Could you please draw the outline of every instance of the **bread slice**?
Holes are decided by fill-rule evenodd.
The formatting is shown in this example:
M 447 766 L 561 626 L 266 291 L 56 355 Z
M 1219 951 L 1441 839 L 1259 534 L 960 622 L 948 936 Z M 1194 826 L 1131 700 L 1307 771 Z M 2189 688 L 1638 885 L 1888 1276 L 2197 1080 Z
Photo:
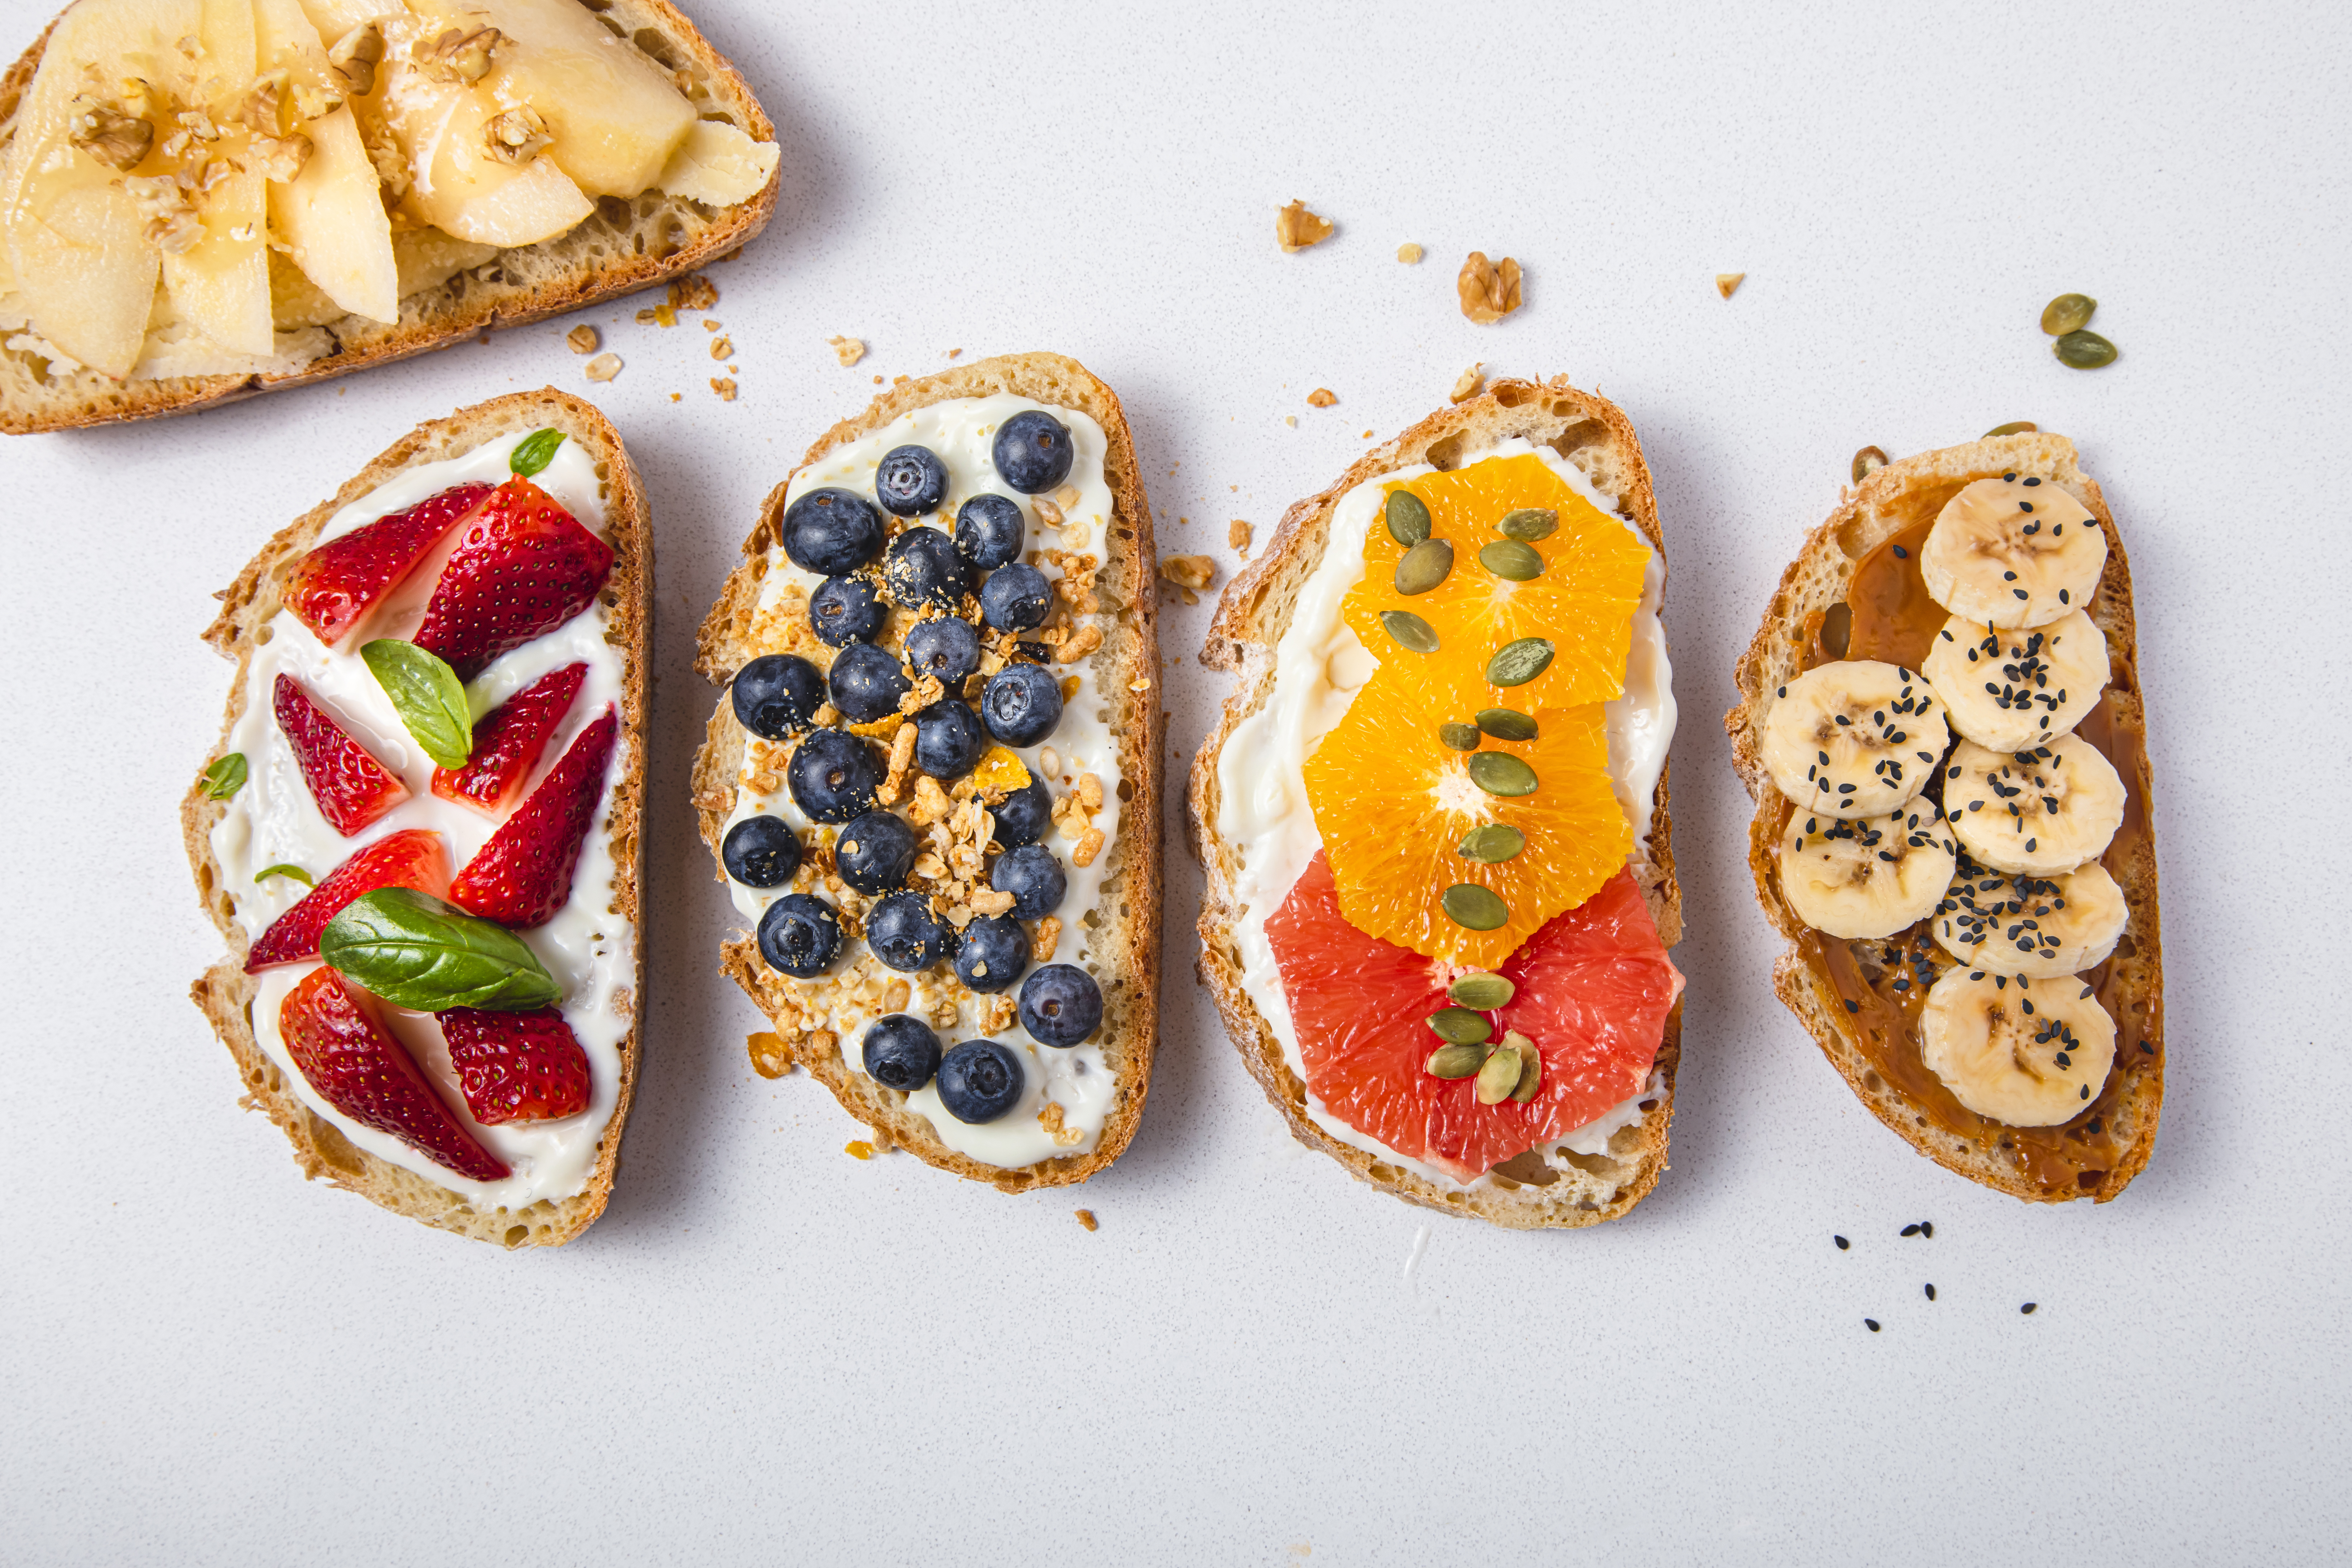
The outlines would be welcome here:
M 594 213 L 562 236 L 512 249 L 400 300 L 398 321 L 391 325 L 352 314 L 325 324 L 333 347 L 322 356 L 286 374 L 243 374 L 118 381 L 89 369 L 60 373 L 30 350 L 0 347 L 0 432 L 21 435 L 181 414 L 323 380 L 451 345 L 484 331 L 525 324 L 616 298 L 686 274 L 732 253 L 763 230 L 773 211 L 781 170 L 753 199 L 721 209 L 651 190 L 633 199 L 600 197 Z M 758 141 L 773 141 L 775 130 L 737 69 L 667 0 L 583 0 L 605 26 L 669 72 L 703 119 L 726 121 Z M 41 60 L 54 22 L 0 79 L 0 155 L 8 148 L 17 108 Z
M 612 787 L 610 813 L 615 911 L 639 929 L 632 998 L 644 994 L 640 907 L 647 657 L 651 629 L 652 538 L 645 495 L 616 430 L 597 409 L 577 397 L 548 388 L 502 396 L 423 424 L 381 454 L 330 498 L 274 535 L 223 595 L 221 610 L 203 638 L 238 667 L 215 756 L 244 710 L 247 668 L 259 633 L 278 611 L 283 579 L 333 515 L 407 468 L 459 457 L 500 437 L 553 426 L 590 453 L 606 487 L 605 538 L 616 554 L 605 592 L 609 641 L 622 652 L 624 734 L 630 742 L 627 772 Z M 209 837 L 227 807 L 205 795 L 200 780 L 181 803 L 184 843 L 204 905 L 228 944 L 228 955 L 196 982 L 191 994 L 235 1059 L 247 1090 L 242 1104 L 263 1111 L 288 1135 L 306 1179 L 320 1177 L 426 1225 L 509 1247 L 561 1245 L 579 1235 L 602 1213 L 610 1192 L 639 1066 L 642 1007 L 620 1047 L 623 1080 L 586 1188 L 571 1198 L 517 1211 L 478 1212 L 455 1193 L 360 1148 L 303 1102 L 255 1037 L 249 1012 L 258 981 L 243 969 L 247 948 Z
M 792 981 L 769 969 L 748 933 L 723 945 L 721 968 L 772 1020 L 791 1056 L 875 1133 L 877 1145 L 903 1147 L 930 1164 L 1010 1193 L 1080 1183 L 1109 1165 L 1127 1148 L 1143 1112 L 1156 1043 L 1161 880 L 1160 753 L 1166 718 L 1159 704 L 1153 526 L 1128 424 L 1115 393 L 1076 361 L 1055 353 L 1031 353 L 995 357 L 895 385 L 862 414 L 835 425 L 810 447 L 802 468 L 918 407 L 1006 392 L 1091 416 L 1107 435 L 1106 475 L 1115 506 L 1095 591 L 1115 616 L 1102 645 L 1092 656 L 1100 688 L 1116 699 L 1109 728 L 1118 738 L 1123 810 L 1101 891 L 1101 919 L 1084 949 L 1104 978 L 1105 1016 L 1098 1037 L 1119 1092 L 1093 1152 L 1010 1169 L 982 1163 L 945 1146 L 925 1118 L 904 1109 L 905 1097 L 849 1067 L 830 1036 L 802 1036 L 793 1024 Z M 772 489 L 742 549 L 747 561 L 730 574 L 699 632 L 698 668 L 723 688 L 745 661 L 764 651 L 751 636 L 769 549 L 778 543 L 790 477 Z M 721 884 L 729 881 L 718 853 L 744 758 L 743 732 L 722 695 L 695 763 L 692 784 L 701 830 Z
M 1242 985 L 1243 964 L 1232 935 L 1244 911 L 1234 897 L 1235 851 L 1216 831 L 1221 801 L 1217 759 L 1229 734 L 1272 695 L 1275 649 L 1290 625 L 1297 596 L 1323 555 L 1334 507 L 1355 486 L 1412 464 L 1451 469 L 1465 456 L 1513 436 L 1551 448 L 1578 468 L 1664 555 L 1664 546 L 1651 481 L 1633 427 L 1615 405 L 1556 378 L 1547 383 L 1498 380 L 1485 394 L 1432 415 L 1360 458 L 1328 489 L 1290 507 L 1266 552 L 1226 587 L 1201 658 L 1204 665 L 1237 674 L 1240 683 L 1192 767 L 1189 825 L 1207 877 L 1198 926 L 1202 946 L 1198 969 L 1245 1065 L 1300 1141 L 1328 1154 L 1359 1178 L 1410 1202 L 1517 1228 L 1583 1226 L 1621 1216 L 1651 1191 L 1665 1165 L 1683 1012 L 1678 999 L 1667 1020 L 1656 1064 L 1663 1088 L 1642 1106 L 1642 1120 L 1618 1131 L 1604 1156 L 1562 1153 L 1566 1166 L 1548 1165 L 1532 1152 L 1505 1164 L 1524 1175 L 1496 1174 L 1491 1187 L 1470 1192 L 1441 1185 L 1330 1137 L 1307 1116 L 1305 1086 L 1287 1066 L 1279 1039 Z M 1682 935 L 1681 896 L 1672 850 L 1667 774 L 1655 788 L 1653 827 L 1634 868 L 1663 941 L 1671 948 Z
M 2100 489 L 2081 468 L 2074 445 L 2062 436 L 2030 433 L 1990 438 L 1906 458 L 1873 472 L 1811 532 L 1784 574 L 1755 638 L 1736 667 L 1738 702 L 1726 716 L 1736 767 L 1758 805 L 1750 825 L 1748 863 L 1764 913 L 1791 944 L 1775 963 L 1774 989 L 1872 1112 L 1923 1155 L 1984 1185 L 2030 1201 L 2111 1200 L 2143 1169 L 2154 1146 L 2163 1095 L 2162 967 L 2157 867 L 2152 839 L 2143 834 L 2111 871 L 2125 893 L 2131 921 L 2112 961 L 2125 1016 L 2117 1017 L 2116 1067 L 2125 1076 L 2120 1100 L 2107 1115 L 2120 1155 L 2100 1181 L 2074 1181 L 2058 1192 L 2024 1176 L 1994 1125 L 1983 1137 L 1961 1137 L 1932 1122 L 1910 1098 L 1872 1068 L 1827 971 L 1822 943 L 1780 896 L 1776 871 L 1778 838 L 1792 806 L 1772 784 L 1760 758 L 1759 732 L 1770 692 L 1800 672 L 1822 616 L 1843 603 L 1858 561 L 1888 537 L 1934 518 L 1951 496 L 1970 481 L 2015 470 L 2041 476 L 2074 495 L 2105 527 L 2109 545 L 2105 571 L 2086 614 L 2106 637 L 2113 670 L 2108 690 L 2119 720 L 2145 734 L 2145 710 L 2137 674 L 2136 624 L 2127 554 Z M 2151 778 L 2144 745 L 2125 780 L 2143 814 L 2152 815 Z

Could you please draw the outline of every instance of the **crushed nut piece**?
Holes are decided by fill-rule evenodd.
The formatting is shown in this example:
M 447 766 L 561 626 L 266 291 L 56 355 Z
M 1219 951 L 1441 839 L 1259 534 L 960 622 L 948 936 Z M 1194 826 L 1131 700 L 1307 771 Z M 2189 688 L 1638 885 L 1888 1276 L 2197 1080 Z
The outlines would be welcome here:
M 470 84 L 481 80 L 490 70 L 497 47 L 503 41 L 503 35 L 496 27 L 483 27 L 468 33 L 451 27 L 420 50 L 413 51 L 416 67 L 431 79 L 450 83 Z
M 1726 300 L 1730 298 L 1744 279 L 1746 274 L 1742 273 L 1716 274 L 1715 281 L 1720 297 Z
M 669 284 L 667 291 L 668 302 L 674 309 L 706 311 L 718 301 L 719 294 L 715 287 L 701 274 L 689 274 L 684 278 L 674 280 Z
M 384 53 L 384 42 L 378 21 L 370 21 L 352 29 L 334 44 L 328 55 L 329 62 L 352 93 L 363 96 L 374 90 L 376 71 Z
M 1253 537 L 1252 525 L 1245 520 L 1235 519 L 1231 521 L 1228 527 L 1228 544 L 1236 550 L 1244 559 L 1247 558 Z
M 839 363 L 845 367 L 855 366 L 866 353 L 866 344 L 861 340 L 837 335 L 828 340 L 829 345 L 835 350 Z M 875 378 L 877 384 L 880 384 L 882 378 L 878 375 Z
M 1456 380 L 1448 395 L 1450 403 L 1460 404 L 1479 394 L 1484 384 L 1483 362 L 1474 362 Z
M 68 129 L 68 141 L 75 147 L 115 169 L 127 172 L 144 159 L 152 144 L 155 128 L 150 121 L 122 112 L 85 94 L 76 98 Z
M 583 323 L 572 329 L 566 336 L 565 342 L 572 351 L 580 354 L 592 354 L 599 348 L 601 338 L 597 329 L 593 325 Z
M 1196 590 L 1208 588 L 1213 581 L 1216 565 L 1212 558 L 1204 554 L 1178 554 L 1160 557 L 1158 574 L 1163 579 L 1182 587 Z
M 1465 260 L 1456 281 L 1462 314 L 1474 322 L 1490 325 L 1521 307 L 1521 268 L 1514 258 L 1507 258 L 1492 264 L 1483 252 L 1473 251 Z
M 1097 1231 L 1097 1222 L 1094 1212 L 1086 1208 L 1074 1210 L 1075 1215 L 1083 1227 L 1090 1233 Z
M 1066 1126 L 1064 1109 L 1059 1103 L 1048 1100 L 1038 1113 L 1037 1120 L 1057 1147 L 1069 1147 L 1082 1142 L 1084 1135 L 1081 1130 Z
M 623 362 L 617 354 L 607 352 L 595 356 L 584 366 L 584 374 L 589 382 L 608 383 L 614 380 L 623 368 Z
M 485 128 L 485 149 L 494 161 L 514 167 L 529 163 L 554 140 L 545 119 L 528 104 L 505 110 L 491 118 Z
M 730 339 L 723 335 L 715 339 L 710 345 L 710 356 L 715 360 L 725 360 L 732 356 L 734 350 Z
M 1401 246 L 1396 252 L 1396 258 L 1399 262 L 1410 265 L 1418 263 L 1423 259 L 1425 253 L 1423 248 L 1420 244 L 1409 242 Z
M 1055 662 L 1065 664 L 1076 662 L 1101 646 L 1104 636 L 1098 627 L 1087 626 L 1079 629 L 1066 638 L 1055 652 Z
M 713 377 L 709 383 L 712 391 L 724 402 L 730 403 L 736 400 L 738 390 L 737 383 L 732 378 Z
M 1276 229 L 1278 245 L 1285 253 L 1293 253 L 1326 240 L 1333 231 L 1333 224 L 1307 209 L 1302 202 L 1296 199 L 1278 210 Z
M 1310 406 L 1321 408 L 1333 405 L 1338 400 L 1336 395 L 1328 388 L 1318 387 L 1309 395 L 1307 400 Z

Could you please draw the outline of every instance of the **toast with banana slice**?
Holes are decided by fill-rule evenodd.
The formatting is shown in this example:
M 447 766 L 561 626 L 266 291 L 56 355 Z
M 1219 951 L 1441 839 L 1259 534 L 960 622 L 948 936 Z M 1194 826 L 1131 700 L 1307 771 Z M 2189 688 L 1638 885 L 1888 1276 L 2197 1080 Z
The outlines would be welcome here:
M 2164 1090 L 2162 962 L 2150 773 L 2128 561 L 2111 510 L 2065 437 L 2029 431 L 1917 455 L 1871 471 L 1804 543 L 1736 670 L 1739 701 L 1726 717 L 1737 769 L 1756 802 L 1748 855 L 1760 905 L 1790 944 L 1774 966 L 1775 990 L 1872 1112 L 1921 1153 L 1980 1184 L 2029 1201 L 2113 1200 L 2145 1166 L 2154 1147 Z

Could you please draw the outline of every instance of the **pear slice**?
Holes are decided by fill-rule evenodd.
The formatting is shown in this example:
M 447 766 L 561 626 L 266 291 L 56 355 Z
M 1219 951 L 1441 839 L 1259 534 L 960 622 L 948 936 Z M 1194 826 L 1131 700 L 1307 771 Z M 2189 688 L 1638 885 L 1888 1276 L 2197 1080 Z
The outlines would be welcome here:
M 717 206 L 738 205 L 763 189 L 777 167 L 781 152 L 775 143 L 756 142 L 736 126 L 717 121 L 698 121 L 688 137 L 662 170 L 655 184 L 665 193 Z
M 488 121 L 502 110 L 495 100 L 459 82 L 438 81 L 404 62 L 392 73 L 377 101 L 412 170 L 412 184 L 403 202 L 421 220 L 460 238 L 501 247 L 524 246 L 565 232 L 593 212 L 593 204 L 551 159 L 541 155 L 519 165 L 503 162 L 489 153 Z
M 255 20 L 250 0 L 200 0 L 201 21 L 195 35 L 202 44 L 194 99 L 223 131 L 211 163 L 222 175 L 201 193 L 195 213 L 202 232 L 184 248 L 164 244 L 163 280 L 180 316 L 211 343 L 231 352 L 267 357 L 276 351 L 268 290 L 265 177 L 259 170 L 235 171 L 235 163 L 247 139 L 244 128 L 220 124 L 255 84 L 257 54 Z
M 343 105 L 289 128 L 311 142 L 311 153 L 290 182 L 270 182 L 267 196 L 270 234 L 288 247 L 303 275 L 342 310 L 389 324 L 397 321 L 396 267 L 379 182 L 352 108 Z M 320 34 L 297 0 L 252 0 L 259 62 L 264 69 L 285 71 L 293 104 L 339 102 L 344 89 L 329 65 Z

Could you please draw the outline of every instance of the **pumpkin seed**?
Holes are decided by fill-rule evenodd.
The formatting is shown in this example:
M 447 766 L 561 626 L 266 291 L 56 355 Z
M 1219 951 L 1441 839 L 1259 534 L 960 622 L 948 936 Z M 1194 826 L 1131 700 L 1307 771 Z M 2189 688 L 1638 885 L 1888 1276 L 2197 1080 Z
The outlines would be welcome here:
M 1471 882 L 1450 886 L 1442 897 L 1441 904 L 1448 917 L 1465 929 L 1482 931 L 1496 929 L 1506 924 L 1510 915 L 1507 907 L 1499 896 L 1485 887 Z
M 1513 983 L 1500 975 L 1486 972 L 1472 971 L 1457 978 L 1448 989 L 1448 995 L 1461 1006 L 1483 1012 L 1496 1009 L 1507 1005 L 1517 991 Z
M 1476 716 L 1477 726 L 1487 734 L 1500 740 L 1517 742 L 1530 742 L 1538 738 L 1538 729 L 1537 721 L 1531 715 L 1506 708 L 1494 708 L 1480 711 Z
M 1482 547 L 1478 554 L 1480 564 L 1494 575 L 1516 582 L 1528 582 L 1542 574 L 1544 563 L 1542 557 L 1531 545 L 1516 540 L 1506 540 L 1493 542 Z
M 1427 1018 L 1428 1026 L 1443 1040 L 1454 1045 L 1476 1045 L 1486 1041 L 1492 1035 L 1491 1024 L 1480 1013 L 1458 1006 L 1443 1008 Z
M 1476 1075 L 1475 1091 L 1479 1104 L 1496 1105 L 1510 1096 L 1518 1083 L 1523 1065 L 1519 1051 L 1505 1046 L 1489 1056 Z
M 1425 619 L 1408 612 L 1391 610 L 1380 612 L 1380 619 L 1392 639 L 1410 651 L 1425 654 L 1435 653 L 1440 646 L 1436 632 Z
M 2119 353 L 2113 343 L 2099 334 L 2084 330 L 2076 330 L 2058 337 L 2053 344 L 2053 353 L 2063 363 L 2074 368 L 2091 369 L 2102 367 L 2114 362 Z
M 1499 864 L 1512 859 L 1523 851 L 1526 842 L 1523 831 L 1505 824 L 1488 824 L 1470 830 L 1456 851 L 1459 857 L 1488 864 Z
M 1515 1102 L 1525 1104 L 1532 1100 L 1541 1079 L 1541 1060 L 1531 1041 L 1517 1031 L 1506 1031 L 1505 1048 L 1516 1049 L 1521 1058 L 1522 1068 L 1517 1085 L 1510 1097 Z
M 1444 1045 L 1433 1053 L 1424 1066 L 1430 1075 L 1447 1079 L 1457 1079 L 1470 1077 L 1481 1069 L 1491 1048 L 1482 1045 Z
M 1512 753 L 1483 751 L 1472 754 L 1466 765 L 1472 781 L 1488 795 L 1509 797 L 1524 796 L 1535 793 L 1538 781 L 1536 773 L 1527 762 Z
M 1553 509 L 1517 509 L 1506 514 L 1496 525 L 1497 531 L 1512 540 L 1533 542 L 1548 537 L 1558 529 L 1558 514 Z
M 1432 591 L 1442 584 L 1450 573 L 1454 563 L 1454 550 L 1450 542 L 1437 539 L 1425 539 L 1406 551 L 1393 569 L 1393 586 L 1400 595 L 1413 596 Z
M 1852 481 L 1858 485 L 1872 472 L 1885 466 L 1889 460 L 1884 450 L 1874 445 L 1863 447 L 1854 454 L 1852 464 Z
M 1431 514 L 1425 503 L 1410 490 L 1399 489 L 1389 492 L 1384 510 L 1385 523 L 1390 534 L 1398 543 L 1410 549 L 1427 540 L 1432 532 Z
M 2010 435 L 2038 432 L 2038 425 L 2031 421 L 2017 421 L 1998 426 L 1987 431 L 1983 439 Z
M 1475 752 L 1481 743 L 1482 736 L 1479 728 L 1473 724 L 1454 721 L 1442 724 L 1439 731 L 1439 737 L 1443 744 L 1451 749 L 1465 752 Z
M 2066 293 L 2053 298 L 2045 307 L 2041 317 L 2041 329 L 2047 334 L 2055 337 L 2076 331 L 2087 326 L 2096 307 L 2096 300 L 2082 293 Z
M 1486 666 L 1486 678 L 1490 685 L 1506 688 L 1519 686 L 1534 679 L 1547 668 L 1554 657 L 1555 647 L 1549 639 L 1528 637 L 1513 641 L 1496 652 Z

